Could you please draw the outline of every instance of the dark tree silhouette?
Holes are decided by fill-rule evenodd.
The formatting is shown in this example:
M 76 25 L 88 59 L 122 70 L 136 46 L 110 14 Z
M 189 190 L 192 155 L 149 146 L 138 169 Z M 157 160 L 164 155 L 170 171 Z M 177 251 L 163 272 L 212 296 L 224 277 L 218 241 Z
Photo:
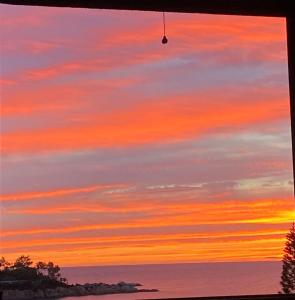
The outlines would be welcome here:
M 3 270 L 4 270 L 10 267 L 11 265 L 10 263 L 6 261 L 4 257 L 2 256 L 0 259 L 0 271 Z
M 28 268 L 33 264 L 33 263 L 30 258 L 29 256 L 23 256 L 25 255 L 18 257 L 15 262 L 13 266 L 15 269 Z
M 38 274 L 43 274 L 44 271 L 47 270 L 47 264 L 43 262 L 39 261 L 40 262 L 36 263 L 36 267 Z
M 60 271 L 60 269 L 58 265 L 54 265 L 54 263 L 52 262 L 48 262 L 47 267 L 48 275 L 50 279 L 55 280 L 59 280 L 61 276 Z
M 294 294 L 295 292 L 295 223 L 293 222 L 289 232 L 286 236 L 287 242 L 286 240 L 284 251 L 282 271 L 281 277 L 281 281 L 280 283 L 282 288 L 281 293 L 288 294 Z
M 31 258 L 23 255 L 17 258 L 14 264 L 7 262 L 4 257 L 0 258 L 0 289 L 5 285 L 7 281 L 15 282 L 11 284 L 10 283 L 9 288 L 16 289 L 47 288 L 54 288 L 60 286 L 67 286 L 67 280 L 61 276 L 60 267 L 52 262 L 45 263 L 43 262 L 38 262 L 34 268 Z

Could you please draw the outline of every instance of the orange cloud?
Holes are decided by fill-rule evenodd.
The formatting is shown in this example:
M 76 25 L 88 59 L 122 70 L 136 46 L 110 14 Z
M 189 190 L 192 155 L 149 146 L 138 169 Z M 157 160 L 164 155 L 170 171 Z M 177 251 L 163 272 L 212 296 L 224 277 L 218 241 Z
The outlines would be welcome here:
M 218 94 L 216 90 L 216 94 L 207 95 L 205 102 L 200 94 L 198 102 L 192 95 L 179 97 L 174 99 L 153 101 L 135 105 L 127 110 L 102 115 L 90 116 L 86 125 L 81 124 L 77 127 L 73 126 L 21 132 L 16 132 L 8 134 L 4 134 L 2 139 L 3 153 L 35 152 L 42 151 L 56 151 L 125 146 L 162 142 L 172 142 L 197 137 L 212 130 L 235 130 L 243 126 L 288 117 L 288 102 L 283 100 L 274 98 L 268 95 L 263 97 L 253 105 L 252 101 L 239 97 L 240 105 L 233 105 L 235 100 L 233 96 Z M 213 100 L 217 97 L 219 101 Z
M 75 85 L 71 84 L 55 84 L 48 87 L 39 87 L 35 86 L 32 88 L 24 89 L 20 94 L 19 89 L 12 88 L 10 89 L 5 89 L 5 102 L 1 103 L 0 115 L 3 117 L 13 117 L 28 116 L 35 117 L 41 114 L 54 114 L 53 121 L 60 117 L 62 118 L 64 122 L 69 120 L 72 113 L 79 114 L 80 117 L 88 117 L 86 113 L 88 108 L 92 106 L 101 104 L 107 101 L 103 99 L 114 89 L 125 88 L 134 85 L 142 79 L 136 77 L 132 78 L 128 77 L 129 78 L 122 78 L 115 81 L 99 81 L 81 80 L 77 81 Z M 17 83 L 7 80 L 7 84 L 15 84 Z
M 155 243 L 174 241 L 186 241 L 193 240 L 197 242 L 199 240 L 208 242 L 212 241 L 229 239 L 242 240 L 246 239 L 251 240 L 266 238 L 274 238 L 278 236 L 281 237 L 285 235 L 286 231 L 282 229 L 278 230 L 271 230 L 258 228 L 257 230 L 247 231 L 239 230 L 228 232 L 225 231 L 221 232 L 210 232 L 210 231 L 195 233 L 184 233 L 186 232 L 167 234 L 159 234 L 157 233 L 136 235 L 132 234 L 116 236 L 108 236 L 98 237 L 94 235 L 92 237 L 58 238 L 34 239 L 15 241 L 6 241 L 2 248 L 2 249 L 6 249 L 28 247 L 34 247 L 55 245 L 67 245 L 100 244 L 106 245 L 106 243 L 117 244 L 119 245 L 123 243 L 126 244 L 134 242 L 138 243 L 142 242 Z
M 2 86 L 7 85 L 5 86 L 14 85 L 16 84 L 16 81 L 15 80 L 7 79 L 0 79 L 0 85 Z M 0 111 L 1 113 L 1 109 Z
M 67 244 L 53 244 L 57 254 L 56 261 L 65 265 L 89 265 L 90 260 L 92 264 L 114 264 L 125 263 L 129 264 L 140 263 L 160 263 L 175 262 L 175 258 L 179 262 L 229 261 L 240 261 L 267 260 L 270 256 L 272 261 L 275 257 L 280 258 L 283 245 L 284 239 L 282 234 L 277 234 L 262 236 L 255 236 L 255 232 L 252 237 L 244 239 L 238 236 L 236 240 L 226 239 L 226 237 L 214 238 L 210 241 L 210 238 L 204 240 L 191 238 L 170 239 L 164 236 L 149 240 L 126 241 L 122 240 L 114 243 L 104 242 L 106 241 L 99 242 L 100 238 L 94 240 L 71 242 Z M 41 247 L 36 246 L 24 245 L 20 248 L 8 248 L 10 258 L 19 255 L 23 249 L 29 250 L 33 257 L 37 257 L 42 260 L 46 260 L 49 256 L 51 249 L 50 245 L 43 245 L 43 249 L 41 241 Z M 71 258 L 75 255 L 75 260 Z
M 37 192 L 28 192 L 11 194 L 4 194 L 0 195 L 0 201 L 4 202 L 9 201 L 16 201 L 25 200 L 40 199 L 56 197 L 60 197 L 70 195 L 84 193 L 89 193 L 100 190 L 104 190 L 104 189 L 112 187 L 113 186 L 107 185 L 95 185 L 93 186 L 74 188 L 62 189 Z
M 90 223 L 83 224 L 72 226 L 53 228 L 27 228 L 2 231 L 2 237 L 9 236 L 43 234 L 51 233 L 62 234 L 73 232 L 93 231 L 104 229 L 152 228 L 159 227 L 219 224 L 285 224 L 291 222 L 295 217 L 294 206 L 290 200 L 278 200 L 280 199 L 250 201 L 242 200 L 207 203 L 196 199 L 189 202 L 175 203 L 169 203 L 169 201 L 153 201 L 149 199 L 148 203 L 141 201 L 137 201 L 129 204 L 126 198 L 124 209 L 105 205 L 103 209 L 99 203 L 96 209 L 94 205 L 87 207 L 87 203 L 79 206 L 73 205 L 77 209 L 84 209 L 89 212 L 94 208 L 94 214 L 96 210 L 117 213 L 128 213 L 129 207 L 131 212 L 135 210 L 150 213 L 146 215 L 132 218 L 132 220 L 120 220 L 119 215 L 116 222 L 104 221 L 96 224 Z M 63 206 L 49 207 L 49 212 L 59 211 Z M 26 213 L 30 214 L 30 210 L 37 213 L 34 209 L 24 210 L 17 211 L 22 214 Z M 42 208 L 47 212 L 47 208 Z M 70 205 L 68 210 L 71 211 Z M 64 214 L 68 211 L 64 210 Z

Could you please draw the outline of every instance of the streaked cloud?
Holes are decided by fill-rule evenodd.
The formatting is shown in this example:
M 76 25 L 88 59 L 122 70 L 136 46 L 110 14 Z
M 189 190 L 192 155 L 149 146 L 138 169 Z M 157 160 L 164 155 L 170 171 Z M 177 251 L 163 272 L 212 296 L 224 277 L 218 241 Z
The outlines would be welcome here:
M 1 254 L 11 260 L 25 252 L 30 254 L 34 260 L 46 260 L 54 254 L 56 262 L 62 265 L 77 265 L 258 260 L 280 259 L 285 233 L 294 217 L 292 189 L 291 154 L 285 21 L 281 19 L 178 14 L 167 14 L 167 31 L 170 42 L 164 47 L 160 42 L 162 32 L 161 17 L 158 13 L 1 6 L 1 29 L 3 64 L 1 71 L 2 98 L 1 107 Z

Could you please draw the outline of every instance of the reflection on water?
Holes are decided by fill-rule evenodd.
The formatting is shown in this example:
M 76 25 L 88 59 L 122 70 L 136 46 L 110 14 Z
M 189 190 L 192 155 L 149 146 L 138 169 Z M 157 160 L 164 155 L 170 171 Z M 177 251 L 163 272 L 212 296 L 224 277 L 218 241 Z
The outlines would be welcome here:
M 93 300 L 131 300 L 149 298 L 153 299 L 164 297 L 180 297 L 203 296 L 226 295 L 257 294 L 277 293 L 280 289 L 279 285 L 281 266 L 281 262 L 252 262 L 250 263 L 223 263 L 201 264 L 178 264 L 156 265 L 118 266 L 64 268 L 62 271 L 63 275 L 68 278 L 70 283 L 90 283 L 97 282 L 116 283 L 120 281 L 131 282 L 138 282 L 143 284 L 144 288 L 158 288 L 160 291 L 156 293 L 142 293 L 113 295 L 93 296 L 86 296 L 82 299 Z M 78 297 L 70 297 L 66 300 L 76 300 Z

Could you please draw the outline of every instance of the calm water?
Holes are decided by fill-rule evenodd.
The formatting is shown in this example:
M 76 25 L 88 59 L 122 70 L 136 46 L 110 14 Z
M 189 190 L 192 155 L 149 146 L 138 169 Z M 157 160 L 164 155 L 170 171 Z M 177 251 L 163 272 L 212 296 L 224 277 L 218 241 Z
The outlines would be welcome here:
M 70 283 L 90 283 L 97 282 L 116 283 L 120 281 L 131 282 L 138 282 L 143 284 L 144 288 L 158 288 L 160 291 L 156 293 L 144 293 L 96 296 L 79 297 L 79 299 L 94 300 L 129 300 L 149 298 L 174 297 L 204 296 L 223 295 L 259 294 L 272 293 L 277 293 L 279 290 L 279 285 L 281 266 L 280 262 L 254 262 L 249 263 L 223 263 L 201 264 L 178 264 L 156 265 L 118 266 L 62 268 L 62 274 L 68 279 Z M 68 300 L 74 299 L 78 299 L 77 297 L 69 297 Z

